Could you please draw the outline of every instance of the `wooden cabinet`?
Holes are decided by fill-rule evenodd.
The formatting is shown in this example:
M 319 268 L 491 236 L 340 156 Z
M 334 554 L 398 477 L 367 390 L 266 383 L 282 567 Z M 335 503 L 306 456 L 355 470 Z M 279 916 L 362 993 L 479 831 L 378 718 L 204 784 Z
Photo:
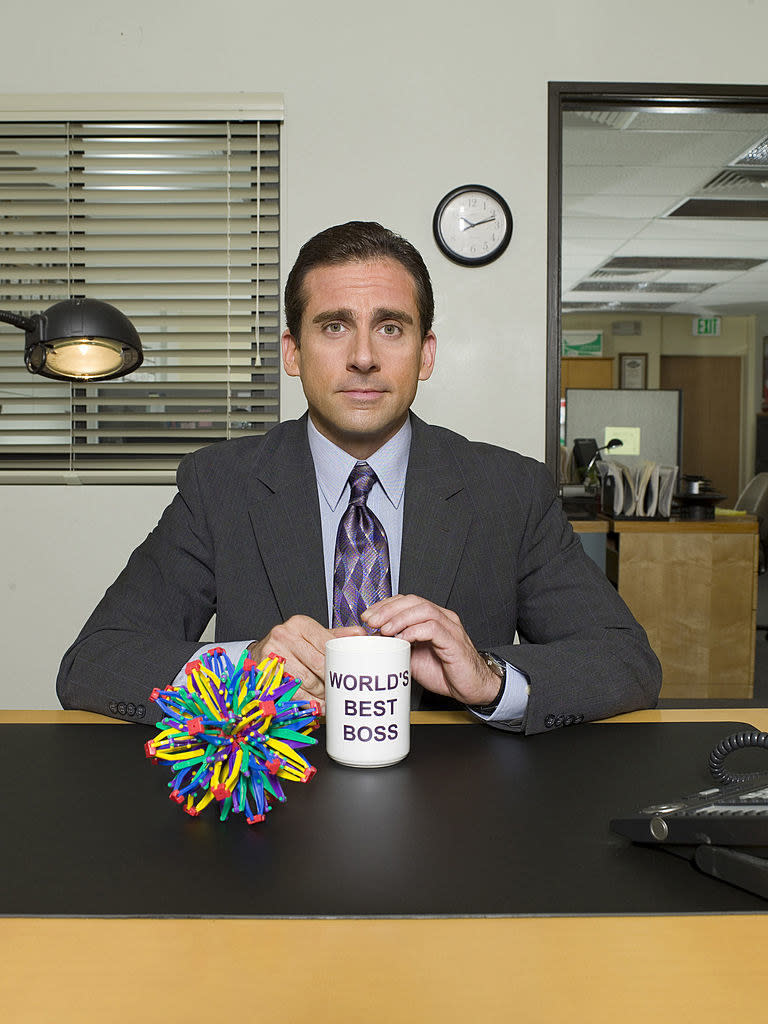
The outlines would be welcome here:
M 566 388 L 593 389 L 613 389 L 613 359 L 600 357 L 574 357 L 561 359 L 561 397 L 565 397 Z
M 610 537 L 617 549 L 618 591 L 645 630 L 663 668 L 662 698 L 749 698 L 753 697 L 758 551 L 758 524 L 752 517 L 701 522 L 670 522 L 612 521 Z

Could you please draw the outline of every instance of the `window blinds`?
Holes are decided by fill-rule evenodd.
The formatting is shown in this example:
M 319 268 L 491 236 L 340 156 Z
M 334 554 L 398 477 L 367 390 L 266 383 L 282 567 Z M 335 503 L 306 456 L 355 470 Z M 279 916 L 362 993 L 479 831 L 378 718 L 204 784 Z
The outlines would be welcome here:
M 0 308 L 23 314 L 37 313 L 65 297 L 92 297 L 113 303 L 134 322 L 146 355 L 140 370 L 121 380 L 89 385 L 61 383 L 31 376 L 23 366 L 23 332 L 0 323 L 0 469 L 173 470 L 182 454 L 219 439 L 266 431 L 279 417 L 279 121 L 257 121 L 40 123 L 0 123 Z

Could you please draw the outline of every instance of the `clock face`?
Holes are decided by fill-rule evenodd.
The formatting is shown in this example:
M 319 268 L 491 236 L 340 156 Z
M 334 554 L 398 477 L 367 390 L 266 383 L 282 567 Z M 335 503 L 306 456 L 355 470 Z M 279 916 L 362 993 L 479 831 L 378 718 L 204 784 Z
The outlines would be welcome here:
M 484 186 L 468 185 L 455 189 L 443 198 L 436 209 L 433 221 L 433 231 L 438 245 L 449 258 L 463 265 L 484 265 L 498 258 L 507 248 L 512 234 L 513 222 L 509 207 L 503 198 L 493 190 Z

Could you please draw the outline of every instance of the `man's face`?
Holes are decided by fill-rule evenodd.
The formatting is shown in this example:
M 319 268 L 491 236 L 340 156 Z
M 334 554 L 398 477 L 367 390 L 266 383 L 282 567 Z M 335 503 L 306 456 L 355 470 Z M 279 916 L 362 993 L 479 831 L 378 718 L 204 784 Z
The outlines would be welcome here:
M 416 393 L 418 381 L 430 378 L 434 363 L 436 339 L 431 330 L 422 341 L 412 275 L 396 260 L 386 259 L 368 263 L 356 262 L 318 267 L 308 272 L 303 285 L 307 300 L 301 324 L 300 346 L 287 329 L 282 336 L 283 364 L 288 375 L 300 377 L 314 426 L 326 437 L 357 459 L 366 459 L 392 437 L 403 424 Z

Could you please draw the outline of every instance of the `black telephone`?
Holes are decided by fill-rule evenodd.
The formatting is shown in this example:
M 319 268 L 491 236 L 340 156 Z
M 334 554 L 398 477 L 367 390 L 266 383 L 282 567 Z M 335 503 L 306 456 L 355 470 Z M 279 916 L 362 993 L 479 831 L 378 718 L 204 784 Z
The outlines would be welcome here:
M 768 748 L 768 733 L 749 730 L 732 734 L 720 742 L 709 754 L 709 769 L 717 785 L 686 796 L 648 806 L 628 816 L 614 819 L 609 823 L 612 830 L 636 842 L 654 845 L 693 861 L 700 870 L 768 899 L 768 772 L 730 773 L 724 767 L 725 759 L 736 750 L 748 747 Z

